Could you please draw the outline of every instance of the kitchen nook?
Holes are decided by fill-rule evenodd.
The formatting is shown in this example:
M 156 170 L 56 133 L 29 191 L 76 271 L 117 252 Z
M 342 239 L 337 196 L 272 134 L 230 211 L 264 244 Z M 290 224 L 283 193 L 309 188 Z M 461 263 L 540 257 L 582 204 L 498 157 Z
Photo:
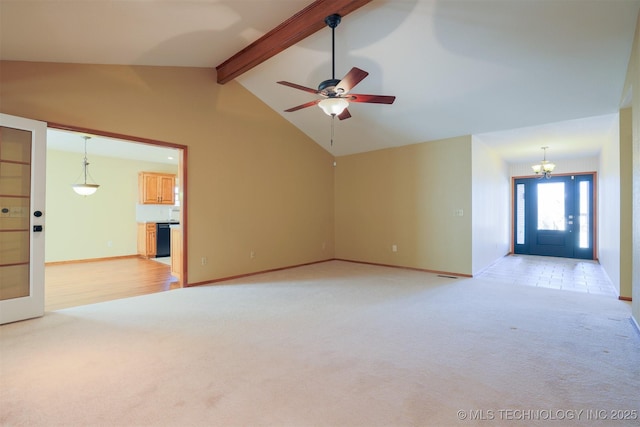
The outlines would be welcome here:
M 139 220 L 137 227 L 137 244 L 138 254 L 143 257 L 152 259 L 167 258 L 172 268 L 172 275 L 179 277 L 179 262 L 181 255 L 181 233 L 179 217 L 180 213 L 178 199 L 176 193 L 176 174 L 143 171 L 139 173 L 138 182 L 139 197 L 136 215 Z

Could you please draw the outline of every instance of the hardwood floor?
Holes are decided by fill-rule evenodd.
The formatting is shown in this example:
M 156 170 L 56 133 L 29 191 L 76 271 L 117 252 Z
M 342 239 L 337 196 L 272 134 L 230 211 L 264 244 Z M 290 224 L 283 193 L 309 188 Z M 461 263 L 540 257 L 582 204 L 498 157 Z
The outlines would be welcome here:
M 49 264 L 45 266 L 45 310 L 50 311 L 77 306 L 176 289 L 180 287 L 179 280 L 170 274 L 170 266 L 158 262 L 137 257 L 127 257 L 106 260 L 86 261 L 69 263 Z

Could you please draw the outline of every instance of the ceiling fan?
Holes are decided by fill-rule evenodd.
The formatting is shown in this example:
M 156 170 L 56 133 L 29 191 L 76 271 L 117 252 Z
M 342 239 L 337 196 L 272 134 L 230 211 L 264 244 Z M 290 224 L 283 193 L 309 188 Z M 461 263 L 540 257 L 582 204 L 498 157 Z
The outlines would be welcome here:
M 350 102 L 365 103 L 392 104 L 395 100 L 395 96 L 355 94 L 350 94 L 349 91 L 365 78 L 369 73 L 354 66 L 341 80 L 335 79 L 335 29 L 341 21 L 341 16 L 336 13 L 325 18 L 325 22 L 332 30 L 332 78 L 324 81 L 320 83 L 317 90 L 312 88 L 307 87 L 285 81 L 279 81 L 276 83 L 319 95 L 323 97 L 285 110 L 285 112 L 291 112 L 312 106 L 317 104 L 326 114 L 343 120 L 352 117 L 347 108 Z

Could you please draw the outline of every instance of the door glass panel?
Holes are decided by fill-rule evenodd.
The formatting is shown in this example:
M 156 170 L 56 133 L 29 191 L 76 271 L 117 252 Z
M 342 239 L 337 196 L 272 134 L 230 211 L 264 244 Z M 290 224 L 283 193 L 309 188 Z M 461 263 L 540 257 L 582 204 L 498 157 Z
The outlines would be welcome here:
M 516 244 L 520 245 L 525 244 L 525 197 L 524 199 L 525 191 L 525 184 L 517 184 L 516 189 Z
M 5 127 L 0 127 L 0 157 L 3 161 L 23 163 L 29 165 L 31 162 L 31 132 L 29 131 L 22 130 Z
M 29 224 L 31 176 L 31 151 L 32 135 L 30 131 L 20 130 L 7 127 L 0 127 L 0 300 L 4 300 L 29 296 L 30 292 L 29 267 L 30 259 L 30 235 Z
M 537 185 L 538 195 L 538 219 L 537 230 L 556 230 L 563 231 L 566 229 L 565 208 L 565 185 L 562 181 L 555 183 L 540 183 Z
M 23 196 L 29 196 L 30 186 L 30 165 L 19 164 L 2 161 L 0 157 L 0 195 Z
M 579 181 L 579 215 L 578 219 L 579 223 L 579 248 L 589 249 L 589 237 L 590 229 L 589 225 L 590 221 L 589 212 L 590 199 L 589 201 L 590 190 L 589 181 Z

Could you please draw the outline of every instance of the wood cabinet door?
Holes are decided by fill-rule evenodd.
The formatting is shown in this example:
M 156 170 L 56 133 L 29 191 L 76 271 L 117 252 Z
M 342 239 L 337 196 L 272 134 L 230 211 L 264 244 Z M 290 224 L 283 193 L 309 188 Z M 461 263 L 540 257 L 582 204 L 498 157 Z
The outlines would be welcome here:
M 146 224 L 142 223 L 138 223 L 137 230 L 137 250 L 138 254 L 142 256 L 146 256 Z
M 156 244 L 156 231 L 155 224 L 147 224 L 146 241 L 147 257 L 155 257 L 157 249 Z
M 171 175 L 158 175 L 158 190 L 161 204 L 165 204 L 172 205 L 175 203 L 175 176 Z
M 155 204 L 159 203 L 158 182 L 158 176 L 154 174 L 150 174 L 142 173 L 139 180 L 140 202 L 144 204 Z
M 171 205 L 175 204 L 175 175 L 149 172 L 141 172 L 139 175 L 139 202 L 143 204 L 162 204 Z

